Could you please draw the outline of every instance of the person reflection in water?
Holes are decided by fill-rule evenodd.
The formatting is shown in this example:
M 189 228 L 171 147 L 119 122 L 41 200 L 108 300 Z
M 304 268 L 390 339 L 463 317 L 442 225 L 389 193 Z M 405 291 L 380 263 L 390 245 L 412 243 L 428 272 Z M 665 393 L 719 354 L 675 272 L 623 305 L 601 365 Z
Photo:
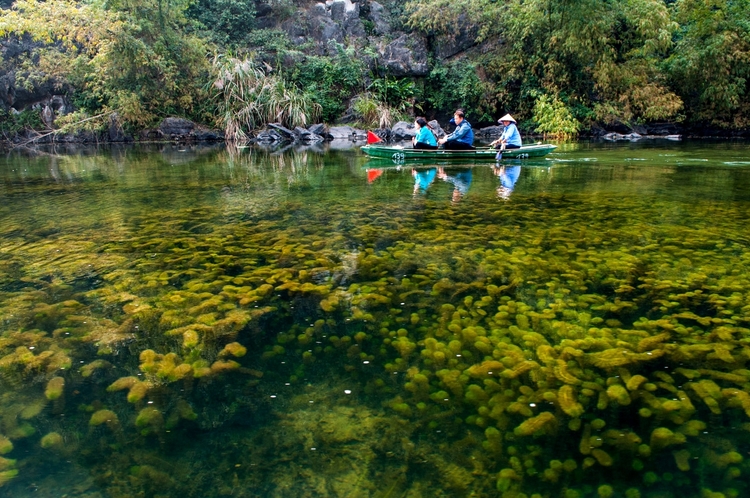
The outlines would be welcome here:
M 464 169 L 458 172 L 454 175 L 447 175 L 441 166 L 437 172 L 437 177 L 449 183 L 453 184 L 452 201 L 454 204 L 459 202 L 468 191 L 472 180 L 472 172 L 470 168 Z
M 421 194 L 425 194 L 427 189 L 433 182 L 436 176 L 437 171 L 436 168 L 429 168 L 431 169 L 421 170 L 412 169 L 412 175 L 415 179 L 414 190 L 414 195 Z
M 503 165 L 503 166 L 493 168 L 495 175 L 499 177 L 500 183 L 499 187 L 497 189 L 497 197 L 503 199 L 508 199 L 513 191 L 516 183 L 520 175 L 521 167 L 520 165 L 514 166 L 507 166 Z

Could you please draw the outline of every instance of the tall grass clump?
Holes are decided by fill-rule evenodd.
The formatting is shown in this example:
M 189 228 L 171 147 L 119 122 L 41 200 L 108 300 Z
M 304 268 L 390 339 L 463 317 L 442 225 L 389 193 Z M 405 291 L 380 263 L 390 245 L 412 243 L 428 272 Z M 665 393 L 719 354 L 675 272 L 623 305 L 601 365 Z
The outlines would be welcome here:
M 213 61 L 214 78 L 211 85 L 218 108 L 217 124 L 224 129 L 227 141 L 247 141 L 247 132 L 270 123 L 278 123 L 288 127 L 305 126 L 319 118 L 322 108 L 306 94 L 287 82 L 267 66 L 263 68 L 250 59 L 240 59 L 224 56 L 216 56 Z
M 394 116 L 398 116 L 398 112 L 394 111 L 391 107 L 381 101 L 371 93 L 367 92 L 355 96 L 352 100 L 351 106 L 358 123 L 365 127 L 389 128 L 393 123 Z

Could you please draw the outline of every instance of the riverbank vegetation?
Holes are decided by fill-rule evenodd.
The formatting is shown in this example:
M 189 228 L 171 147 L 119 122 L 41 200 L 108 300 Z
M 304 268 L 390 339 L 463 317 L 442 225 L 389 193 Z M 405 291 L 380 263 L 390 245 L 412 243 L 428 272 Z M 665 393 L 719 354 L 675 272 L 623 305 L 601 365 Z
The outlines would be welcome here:
M 4 51 L 1 70 L 15 72 L 16 84 L 27 88 L 47 84 L 67 96 L 76 113 L 66 121 L 69 125 L 98 115 L 103 127 L 115 116 L 119 125 L 135 130 L 153 126 L 165 116 L 179 116 L 224 129 L 229 137 L 239 137 L 270 121 L 294 126 L 318 120 L 333 123 L 346 118 L 364 126 L 378 126 L 417 114 L 444 115 L 459 105 L 466 108 L 476 123 L 487 122 L 508 111 L 519 117 L 524 130 L 569 137 L 599 127 L 667 122 L 728 132 L 747 129 L 750 122 L 750 0 L 615 0 L 604 3 L 594 0 L 507 0 L 410 0 L 402 5 L 386 3 L 394 30 L 408 30 L 411 37 L 424 36 L 431 51 L 427 76 L 396 76 L 378 61 L 382 56 L 367 36 L 341 43 L 330 39 L 325 55 L 309 49 L 313 40 L 299 41 L 280 28 L 294 21 L 305 7 L 286 0 L 176 0 L 117 0 L 93 2 L 19 0 L 0 12 L 0 36 L 34 47 L 22 52 Z M 235 68 L 252 67 L 253 71 L 235 75 L 234 82 L 248 90 L 261 72 L 275 104 L 257 113 L 241 104 L 241 99 L 228 104 L 226 88 L 218 84 L 226 68 L 212 60 L 236 61 Z M 437 48 L 460 33 L 474 41 L 452 57 L 437 57 Z M 6 131 L 25 126 L 29 117 L 7 112 L 0 115 L 0 126 Z M 372 2 L 364 1 L 359 10 L 364 32 L 371 35 L 374 25 L 367 17 Z M 264 23 L 258 23 L 259 12 L 264 11 Z

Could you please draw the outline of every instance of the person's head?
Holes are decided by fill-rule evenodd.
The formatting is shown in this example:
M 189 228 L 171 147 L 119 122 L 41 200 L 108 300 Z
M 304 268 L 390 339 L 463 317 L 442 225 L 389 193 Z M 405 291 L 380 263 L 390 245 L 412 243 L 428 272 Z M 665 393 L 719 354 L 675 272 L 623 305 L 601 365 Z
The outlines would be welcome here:
M 454 117 L 453 119 L 456 125 L 460 124 L 464 119 L 465 114 L 463 109 L 459 108 L 454 113 Z
M 415 121 L 416 125 L 420 126 L 418 127 L 421 128 L 427 126 L 428 124 L 425 118 L 423 117 L 417 117 Z
M 507 127 L 511 122 L 516 123 L 515 119 L 509 114 L 504 115 L 506 116 L 501 117 L 498 121 L 498 122 Z

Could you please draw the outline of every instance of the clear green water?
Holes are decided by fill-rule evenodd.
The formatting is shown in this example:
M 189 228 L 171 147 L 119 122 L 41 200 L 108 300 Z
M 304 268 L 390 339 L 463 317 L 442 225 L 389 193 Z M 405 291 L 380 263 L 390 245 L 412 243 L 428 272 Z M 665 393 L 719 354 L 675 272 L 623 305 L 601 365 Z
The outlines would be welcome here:
M 501 172 L 488 165 L 380 169 L 355 150 L 271 154 L 253 149 L 111 149 L 70 154 L 7 155 L 0 167 L 0 496 L 141 497 L 287 496 L 396 497 L 722 497 L 748 496 L 750 444 L 750 147 L 746 144 L 664 142 L 565 145 L 543 160 L 508 163 Z

